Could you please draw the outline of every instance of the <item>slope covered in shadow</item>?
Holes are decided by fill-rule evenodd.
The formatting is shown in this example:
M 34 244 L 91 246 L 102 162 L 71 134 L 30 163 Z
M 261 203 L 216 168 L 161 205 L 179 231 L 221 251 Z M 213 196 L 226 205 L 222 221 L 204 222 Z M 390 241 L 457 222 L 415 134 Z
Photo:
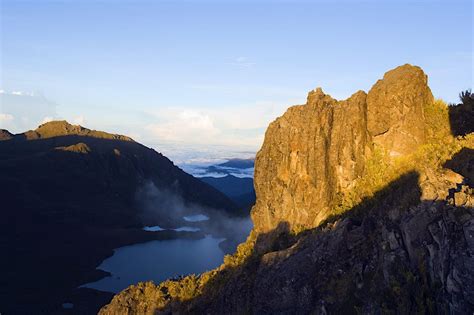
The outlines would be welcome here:
M 450 123 L 452 134 L 456 136 L 470 134 L 468 133 L 474 132 L 474 93 L 471 92 L 471 90 L 467 90 L 460 93 L 459 97 L 461 102 L 462 103 L 450 105 L 449 112 Z
M 242 213 L 246 215 L 250 212 L 251 207 L 255 204 L 255 193 L 253 185 L 253 179 L 247 177 L 241 178 L 231 175 L 227 175 L 223 177 L 200 177 L 199 179 L 204 182 L 210 185 L 223 193 L 227 196 L 242 209 Z
M 202 209 L 215 209 L 230 216 L 237 215 L 235 204 L 223 194 L 181 170 L 161 154 L 138 143 L 127 137 L 91 130 L 63 122 L 52 122 L 40 126 L 36 130 L 17 135 L 2 132 L 9 137 L 0 142 L 0 192 L 2 201 L 0 227 L 1 249 L 6 259 L 1 259 L 2 276 L 0 282 L 0 311 L 8 313 L 52 313 L 61 308 L 61 303 L 75 295 L 78 300 L 74 311 L 80 311 L 83 302 L 86 313 L 92 313 L 110 298 L 109 294 L 104 296 L 87 289 L 73 290 L 81 284 L 95 280 L 105 275 L 94 269 L 101 261 L 112 254 L 112 248 L 154 239 L 166 239 L 178 237 L 201 237 L 201 234 L 179 233 L 173 231 L 149 232 L 140 230 L 144 225 L 171 224 L 180 218 L 172 213 L 173 209 L 160 209 L 161 217 L 146 215 L 136 199 L 137 190 L 146 183 L 151 183 L 157 188 L 181 197 L 184 203 L 198 206 Z M 92 297 L 91 301 L 82 296 Z

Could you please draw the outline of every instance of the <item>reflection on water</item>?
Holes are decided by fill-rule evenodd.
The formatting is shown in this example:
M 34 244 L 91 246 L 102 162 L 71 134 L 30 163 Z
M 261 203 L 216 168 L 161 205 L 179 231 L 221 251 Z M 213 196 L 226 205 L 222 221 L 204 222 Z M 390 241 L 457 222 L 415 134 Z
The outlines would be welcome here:
M 197 214 L 197 215 L 184 216 L 183 219 L 188 222 L 194 222 L 205 221 L 209 220 L 209 217 L 205 215 L 201 214 Z
M 201 230 L 200 228 L 194 227 L 185 226 L 177 228 L 173 229 L 170 229 L 179 232 L 197 232 Z M 148 231 L 162 231 L 167 230 L 158 226 L 147 226 L 143 228 L 143 230 Z
M 164 229 L 159 226 L 147 226 L 143 228 L 143 230 L 148 231 L 162 231 L 166 229 Z
M 161 241 L 155 241 L 123 247 L 116 249 L 113 256 L 103 261 L 98 268 L 110 272 L 112 276 L 104 278 L 96 282 L 86 284 L 82 286 L 99 290 L 117 293 L 130 285 L 142 281 L 147 281 L 152 280 L 156 283 L 179 275 L 204 272 L 212 269 L 220 265 L 223 261 L 224 254 L 218 245 L 223 239 L 217 239 L 207 235 L 205 238 L 197 240 L 190 240 L 180 239 Z
M 193 232 L 197 232 L 201 230 L 200 228 L 185 226 L 183 227 L 182 227 L 174 229 L 176 231 L 181 232 L 179 231 Z

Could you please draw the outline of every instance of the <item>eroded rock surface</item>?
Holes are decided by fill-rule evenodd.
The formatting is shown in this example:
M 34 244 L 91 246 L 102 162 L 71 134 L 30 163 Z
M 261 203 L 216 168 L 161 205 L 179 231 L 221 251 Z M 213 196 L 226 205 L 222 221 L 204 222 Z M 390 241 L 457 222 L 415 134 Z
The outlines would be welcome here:
M 9 131 L 4 129 L 0 129 L 0 141 L 4 140 L 8 140 L 12 138 L 13 136 Z
M 281 221 L 289 222 L 291 228 L 308 228 L 315 227 L 328 216 L 338 200 L 337 196 L 352 189 L 354 180 L 364 174 L 365 163 L 375 144 L 393 156 L 405 155 L 412 152 L 425 142 L 425 127 L 424 108 L 434 100 L 427 83 L 427 77 L 419 67 L 404 65 L 386 73 L 372 88 L 367 95 L 360 90 L 345 101 L 338 101 L 327 95 L 319 88 L 308 93 L 307 104 L 289 108 L 285 114 L 271 123 L 267 130 L 264 143 L 257 156 L 255 172 L 255 183 L 257 202 L 251 214 L 258 233 L 267 232 L 276 228 Z
M 387 72 L 382 79 L 377 82 L 370 90 L 367 97 L 367 127 L 369 132 L 373 138 L 373 141 L 388 150 L 392 156 L 397 156 L 407 154 L 412 152 L 421 144 L 425 142 L 424 108 L 429 104 L 433 102 L 433 96 L 427 84 L 428 79 L 421 68 L 408 65 L 404 65 Z
M 363 173 L 368 134 L 366 127 L 366 95 L 363 91 L 358 92 L 345 101 L 338 101 L 323 93 L 320 88 L 309 93 L 307 105 L 291 107 L 282 117 L 271 123 L 266 133 L 265 141 L 256 159 L 255 186 L 258 198 L 252 213 L 255 229 L 260 233 L 268 232 L 276 227 L 280 221 L 287 221 L 293 226 L 314 227 L 327 216 L 329 210 L 333 205 L 339 191 L 351 188 L 352 181 Z

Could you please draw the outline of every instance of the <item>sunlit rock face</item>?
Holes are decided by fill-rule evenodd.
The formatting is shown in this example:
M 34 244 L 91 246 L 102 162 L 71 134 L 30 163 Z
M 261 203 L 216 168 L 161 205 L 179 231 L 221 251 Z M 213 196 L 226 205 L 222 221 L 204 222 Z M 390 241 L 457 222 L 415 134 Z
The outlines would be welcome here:
M 352 180 L 363 173 L 363 164 L 368 138 L 366 127 L 366 94 L 360 90 L 345 101 L 338 101 L 323 93 L 320 88 L 309 93 L 306 105 L 291 107 L 286 113 L 271 124 L 267 130 L 263 146 L 257 156 L 255 174 L 255 186 L 257 193 L 257 203 L 253 210 L 252 215 L 256 230 L 260 233 L 274 229 L 282 221 L 288 221 L 291 225 L 314 226 L 327 216 L 327 212 L 335 200 L 338 191 L 350 188 Z
M 0 129 L 0 141 L 4 140 L 8 140 L 12 138 L 13 136 L 9 131 L 2 129 Z
M 425 142 L 424 109 L 426 105 L 433 102 L 433 97 L 430 89 L 427 84 L 427 77 L 424 73 L 421 68 L 409 65 L 404 65 L 387 72 L 382 79 L 377 82 L 372 88 L 368 94 L 367 99 L 367 129 L 373 138 L 373 142 L 380 145 L 389 151 L 391 156 L 397 156 L 413 152 L 419 145 Z
M 372 88 L 367 95 L 364 91 L 357 92 L 345 101 L 338 101 L 327 95 L 319 88 L 309 92 L 306 104 L 289 108 L 285 114 L 272 122 L 267 130 L 264 143 L 257 156 L 255 171 L 255 183 L 257 202 L 252 211 L 252 216 L 257 234 L 275 229 L 280 222 L 288 222 L 291 229 L 309 228 L 317 226 L 321 221 L 328 217 L 330 209 L 334 207 L 338 195 L 351 189 L 355 178 L 363 176 L 365 162 L 376 144 L 393 156 L 399 156 L 413 152 L 425 139 L 424 107 L 434 99 L 427 84 L 427 77 L 419 67 L 403 65 L 386 73 Z

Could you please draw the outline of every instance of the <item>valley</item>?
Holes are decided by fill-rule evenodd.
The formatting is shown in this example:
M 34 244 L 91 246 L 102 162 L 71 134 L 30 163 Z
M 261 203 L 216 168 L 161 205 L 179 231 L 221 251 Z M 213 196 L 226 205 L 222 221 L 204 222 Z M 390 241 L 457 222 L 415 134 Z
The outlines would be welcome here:
M 139 144 L 127 137 L 91 130 L 62 121 L 54 121 L 40 126 L 36 130 L 14 135 L 6 131 L 1 133 L 9 136 L 0 140 L 0 163 L 3 219 L 1 223 L 2 249 L 9 259 L 0 261 L 3 272 L 0 302 L 3 312 L 49 314 L 68 312 L 94 313 L 111 298 L 110 292 L 92 290 L 81 286 L 112 276 L 107 270 L 96 269 L 107 257 L 114 257 L 114 250 L 135 244 L 168 244 L 169 252 L 183 244 L 199 250 L 201 244 L 207 244 L 213 255 L 203 257 L 204 261 L 181 271 L 201 272 L 217 266 L 224 254 L 218 245 L 225 238 L 230 251 L 247 235 L 250 227 L 240 228 L 246 214 L 227 196 L 174 166 L 170 160 L 153 150 Z M 153 278 L 161 280 L 172 275 L 165 273 Z M 67 310 L 61 306 L 69 302 Z M 206 234 L 216 236 L 210 239 Z

